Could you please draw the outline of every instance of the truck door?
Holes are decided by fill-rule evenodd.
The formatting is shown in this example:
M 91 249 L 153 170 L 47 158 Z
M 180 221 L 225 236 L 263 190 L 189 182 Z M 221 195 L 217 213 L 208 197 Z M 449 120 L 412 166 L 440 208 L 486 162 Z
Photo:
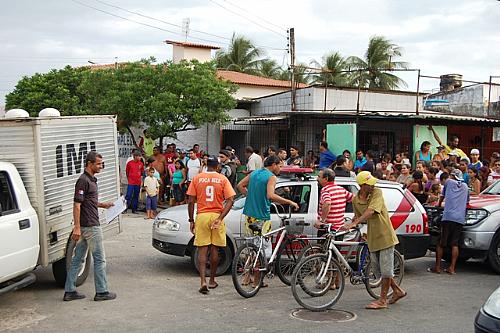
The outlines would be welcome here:
M 36 266 L 39 252 L 39 235 L 37 217 L 33 212 L 27 212 L 22 210 L 16 197 L 13 185 L 8 173 L 4 171 L 0 171 L 0 269 L 0 282 L 5 281 L 31 270 Z

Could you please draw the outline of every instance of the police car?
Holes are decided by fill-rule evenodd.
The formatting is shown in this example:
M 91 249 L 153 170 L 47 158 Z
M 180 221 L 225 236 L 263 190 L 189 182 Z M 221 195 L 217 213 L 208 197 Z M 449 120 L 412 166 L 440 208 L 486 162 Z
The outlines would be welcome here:
M 386 181 L 378 181 L 376 186 L 382 190 L 391 221 L 400 242 L 396 247 L 399 252 L 404 255 L 405 259 L 410 259 L 425 256 L 430 240 L 427 214 L 423 207 L 408 190 L 403 189 L 398 183 Z M 179 256 L 190 256 L 193 264 L 197 269 L 197 251 L 193 244 L 194 237 L 189 228 L 187 204 L 166 209 L 159 213 L 153 224 L 152 237 L 152 246 L 163 253 Z M 305 235 L 315 236 L 317 231 L 313 226 L 317 219 L 317 212 L 320 189 L 315 176 L 307 173 L 313 170 L 296 168 L 292 170 L 282 170 L 276 185 L 276 190 L 278 194 L 294 201 L 299 205 L 299 210 L 292 212 L 292 218 L 303 222 Z M 225 219 L 227 234 L 227 247 L 220 250 L 220 260 L 217 274 L 224 274 L 229 268 L 236 249 L 236 238 L 244 236 L 244 217 L 242 213 L 245 201 L 245 196 L 236 199 L 232 208 Z M 354 194 L 358 193 L 359 187 L 354 178 L 342 177 L 336 177 L 335 183 L 343 187 Z M 279 227 L 280 220 L 276 212 L 271 210 L 271 218 L 274 228 Z M 354 214 L 352 204 L 349 203 L 346 208 L 346 217 L 353 218 Z

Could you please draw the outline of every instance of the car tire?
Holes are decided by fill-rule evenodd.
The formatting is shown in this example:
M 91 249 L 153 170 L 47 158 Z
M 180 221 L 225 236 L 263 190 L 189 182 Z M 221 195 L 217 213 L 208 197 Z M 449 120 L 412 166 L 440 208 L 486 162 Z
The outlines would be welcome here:
M 66 257 L 63 258 L 57 261 L 52 264 L 52 272 L 57 284 L 61 287 L 64 287 L 68 271 L 71 264 L 71 261 L 74 255 L 74 250 L 76 246 L 76 242 L 70 239 L 67 246 L 66 253 Z M 78 274 L 76 282 L 76 286 L 79 286 L 83 284 L 87 278 L 90 270 L 91 258 L 91 253 L 87 250 L 83 265 Z
M 227 247 L 219 248 L 219 262 L 216 273 L 216 276 L 220 276 L 225 274 L 229 269 L 231 265 L 233 258 L 233 252 L 230 246 L 225 246 Z M 191 263 L 199 273 L 198 256 L 198 247 L 194 246 L 192 251 L 191 258 Z M 210 253 L 208 253 L 207 266 L 205 276 L 209 276 L 211 272 L 210 261 Z
M 488 262 L 493 271 L 497 273 L 498 274 L 500 274 L 500 231 L 498 232 L 497 232 L 492 241 L 490 245 L 490 248 L 488 252 Z

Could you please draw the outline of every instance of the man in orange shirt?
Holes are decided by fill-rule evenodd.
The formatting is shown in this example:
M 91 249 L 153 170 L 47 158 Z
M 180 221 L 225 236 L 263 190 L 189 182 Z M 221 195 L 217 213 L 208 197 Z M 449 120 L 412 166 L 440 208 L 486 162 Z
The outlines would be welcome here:
M 236 194 L 229 181 L 226 177 L 216 172 L 219 163 L 217 157 L 213 156 L 209 156 L 207 163 L 207 171 L 199 174 L 194 177 L 190 184 L 186 194 L 189 196 L 188 207 L 189 220 L 191 232 L 195 235 L 194 246 L 198 246 L 198 256 L 199 270 L 201 281 L 200 293 L 207 294 L 209 290 L 217 287 L 218 285 L 215 280 L 216 269 L 218 265 L 218 247 L 226 247 L 226 228 L 223 219 L 227 214 L 231 208 Z M 209 284 L 207 288 L 205 273 L 206 269 L 207 254 L 210 247 L 210 263 L 211 271 Z M 197 209 L 196 224 L 194 218 L 194 205 L 196 201 Z

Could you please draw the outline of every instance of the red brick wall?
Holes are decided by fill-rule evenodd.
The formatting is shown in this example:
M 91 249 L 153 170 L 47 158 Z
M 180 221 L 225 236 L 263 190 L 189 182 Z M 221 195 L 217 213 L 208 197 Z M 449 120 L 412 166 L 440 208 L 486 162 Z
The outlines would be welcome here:
M 469 154 L 471 149 L 475 148 L 480 149 L 481 153 L 481 159 L 490 159 L 492 153 L 496 151 L 500 153 L 500 142 L 492 142 L 493 134 L 493 127 L 483 128 L 483 136 L 484 146 L 481 150 L 481 126 L 461 125 L 448 125 L 448 139 L 452 135 L 456 135 L 459 137 L 460 141 L 459 147 L 467 154 Z

